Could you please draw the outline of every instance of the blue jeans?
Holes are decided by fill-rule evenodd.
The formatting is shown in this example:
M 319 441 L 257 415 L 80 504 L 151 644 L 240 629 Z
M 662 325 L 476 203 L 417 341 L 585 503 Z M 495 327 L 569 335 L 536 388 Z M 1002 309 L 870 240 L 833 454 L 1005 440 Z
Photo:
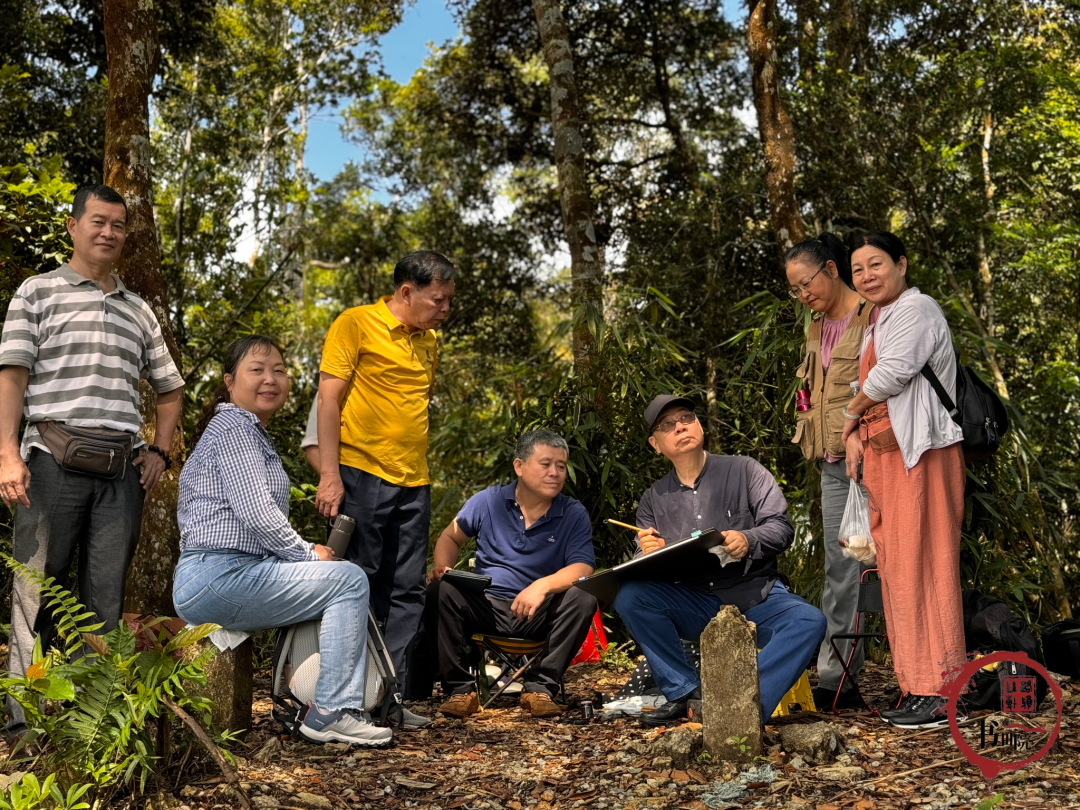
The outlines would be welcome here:
M 701 685 L 700 676 L 684 655 L 681 639 L 697 640 L 723 603 L 716 594 L 675 584 L 653 582 L 629 582 L 622 585 L 614 604 L 637 643 L 641 646 L 658 685 L 668 701 L 682 699 Z M 745 617 L 756 624 L 762 717 L 767 720 L 790 688 L 796 683 L 816 653 L 826 631 L 826 619 L 819 610 L 777 582 L 765 600 L 746 611 Z
M 322 618 L 320 638 L 320 670 L 316 688 L 316 701 L 322 709 L 363 708 L 367 636 L 368 582 L 366 574 L 357 566 L 341 562 L 289 562 L 275 556 L 260 556 L 228 549 L 209 550 L 184 550 L 175 570 L 173 596 L 177 614 L 190 624 L 215 623 L 226 629 L 249 632 L 287 626 L 307 620 Z

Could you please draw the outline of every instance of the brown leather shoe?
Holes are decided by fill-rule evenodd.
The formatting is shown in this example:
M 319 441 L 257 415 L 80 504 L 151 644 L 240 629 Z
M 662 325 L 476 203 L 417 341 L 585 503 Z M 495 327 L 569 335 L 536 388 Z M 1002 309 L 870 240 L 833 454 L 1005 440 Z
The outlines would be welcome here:
M 553 717 L 561 714 L 563 709 L 553 701 L 549 695 L 543 692 L 526 692 L 521 695 L 520 700 L 520 704 L 534 717 Z
M 463 718 L 481 711 L 478 696 L 476 692 L 468 692 L 470 693 L 454 694 L 439 707 L 439 711 L 444 714 Z

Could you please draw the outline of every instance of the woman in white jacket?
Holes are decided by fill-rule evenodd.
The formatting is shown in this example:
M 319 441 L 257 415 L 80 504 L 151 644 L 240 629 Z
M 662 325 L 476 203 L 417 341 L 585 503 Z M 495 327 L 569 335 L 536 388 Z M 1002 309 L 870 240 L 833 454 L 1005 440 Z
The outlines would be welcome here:
M 950 395 L 955 397 L 956 369 L 950 331 L 940 306 L 933 299 L 907 286 L 907 260 L 902 242 L 894 234 L 881 232 L 860 235 L 851 259 L 854 284 L 860 294 L 875 305 L 864 338 L 860 364 L 861 391 L 846 408 L 844 436 L 848 474 L 855 477 L 860 459 L 863 463 L 863 481 L 870 495 L 871 532 L 877 547 L 889 641 L 898 680 L 907 697 L 896 709 L 881 714 L 889 723 L 902 728 L 925 728 L 948 724 L 947 699 L 940 695 L 953 670 L 966 660 L 959 568 L 960 538 L 965 477 L 961 430 L 952 420 L 920 369 L 929 364 Z

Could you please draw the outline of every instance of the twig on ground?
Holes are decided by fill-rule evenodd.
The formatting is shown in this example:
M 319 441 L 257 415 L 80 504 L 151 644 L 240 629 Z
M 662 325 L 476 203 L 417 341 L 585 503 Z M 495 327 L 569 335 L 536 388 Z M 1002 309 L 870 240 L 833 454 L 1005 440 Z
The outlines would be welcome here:
M 893 773 L 871 780 L 863 780 L 848 790 L 834 796 L 829 799 L 830 803 L 841 797 L 846 795 L 866 786 L 892 779 L 897 779 L 927 770 L 951 765 L 967 761 L 967 757 L 961 756 L 951 760 L 932 763 L 928 765 L 898 773 Z M 998 750 L 1007 746 L 997 746 L 993 748 L 987 749 L 982 753 L 988 753 L 991 751 Z
M 927 729 L 911 734 L 897 738 L 891 742 L 901 742 L 913 738 L 939 731 L 949 730 L 950 726 L 941 726 L 933 729 Z M 983 717 L 972 717 L 958 723 L 958 728 L 976 723 Z
M 172 712 L 178 716 L 204 746 L 214 759 L 226 780 L 237 793 L 245 810 L 254 810 L 251 801 L 241 786 L 239 778 L 222 753 L 192 716 L 169 699 L 163 697 L 162 701 Z

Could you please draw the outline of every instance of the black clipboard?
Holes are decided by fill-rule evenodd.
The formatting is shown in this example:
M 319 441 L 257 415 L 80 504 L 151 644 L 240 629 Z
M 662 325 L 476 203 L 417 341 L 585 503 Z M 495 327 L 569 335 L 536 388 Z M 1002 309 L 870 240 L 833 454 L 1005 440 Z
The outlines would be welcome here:
M 618 566 L 579 580 L 574 585 L 603 601 L 612 604 L 622 584 L 631 581 L 677 582 L 694 578 L 719 563 L 719 558 L 709 550 L 725 543 L 721 532 L 711 528 L 646 555 L 639 556 Z
M 483 594 L 490 586 L 492 581 L 491 576 L 451 569 L 443 573 L 443 579 L 461 591 L 478 594 Z

